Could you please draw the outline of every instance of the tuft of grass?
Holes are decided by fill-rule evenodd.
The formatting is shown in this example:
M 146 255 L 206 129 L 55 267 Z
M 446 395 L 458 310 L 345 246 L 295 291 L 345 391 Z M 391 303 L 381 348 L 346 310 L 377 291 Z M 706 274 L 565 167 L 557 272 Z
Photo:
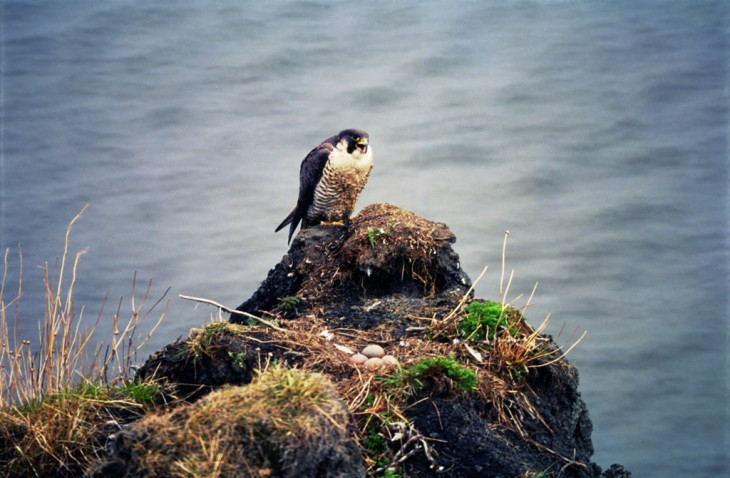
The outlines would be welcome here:
M 365 449 L 367 453 L 375 457 L 384 454 L 388 449 L 386 440 L 378 431 L 378 427 L 375 426 L 375 421 L 370 421 L 365 431 L 365 435 L 361 440 L 361 444 Z
M 109 387 L 100 383 L 82 382 L 71 389 L 55 392 L 16 407 L 7 407 L 0 409 L 0 461 L 0 467 L 12 476 L 80 476 L 102 451 L 107 436 L 117 430 L 125 416 L 130 420 L 142 414 L 144 409 L 153 403 L 158 393 L 156 383 L 132 383 L 121 386 Z
M 155 382 L 141 382 L 135 381 L 122 385 L 116 386 L 110 389 L 110 394 L 114 396 L 118 394 L 125 398 L 142 405 L 150 405 L 154 404 L 161 393 L 161 388 L 159 384 Z
M 17 476 L 50 476 L 55 473 L 68 476 L 81 472 L 92 459 L 90 455 L 93 438 L 99 433 L 99 424 L 92 419 L 98 414 L 98 397 L 93 395 L 87 396 L 84 390 L 76 392 L 60 392 L 49 395 L 40 400 L 28 402 L 28 406 L 6 408 L 0 409 L 0 436 L 2 442 L 7 443 L 0 452 L 0 464 L 9 474 Z
M 382 474 L 382 478 L 402 478 L 402 474 L 389 468 L 386 468 Z
M 585 336 L 585 332 L 569 346 L 565 349 L 551 346 L 543 334 L 550 321 L 549 314 L 537 329 L 529 329 L 531 333 L 517 337 L 507 336 L 491 341 L 491 349 L 487 366 L 494 372 L 518 381 L 528 374 L 530 369 L 544 367 L 563 361 L 565 357 Z
M 104 303 L 92 325 L 83 325 L 83 308 L 77 309 L 74 305 L 73 295 L 79 261 L 86 251 L 80 251 L 73 258 L 69 252 L 69 240 L 72 227 L 86 209 L 86 205 L 70 222 L 66 231 L 63 251 L 54 267 L 44 266 L 45 312 L 38 325 L 38 340 L 19 336 L 20 310 L 19 304 L 22 294 L 22 251 L 18 251 L 18 287 L 11 295 L 8 283 L 9 250 L 5 250 L 0 291 L 0 468 L 15 476 L 79 476 L 102 449 L 110 426 L 119 426 L 116 415 L 133 416 L 143 407 L 154 402 L 157 392 L 156 384 L 132 382 L 133 366 L 138 352 L 147 342 L 164 317 L 167 305 L 147 335 L 141 335 L 140 325 L 156 312 L 167 293 L 150 305 L 151 280 L 140 300 L 136 292 L 136 274 L 132 283 L 131 310 L 127 321 L 123 318 L 121 298 L 112 319 L 113 335 L 107 347 L 96 341 L 95 331 L 104 313 Z
M 244 368 L 245 366 L 245 354 L 241 352 L 235 353 L 234 355 L 234 352 L 229 350 L 228 352 L 228 356 L 234 363 L 234 364 L 240 368 Z
M 262 391 L 265 398 L 263 406 L 275 409 L 281 409 L 282 413 L 278 418 L 286 421 L 304 419 L 308 411 L 312 409 L 321 409 L 322 404 L 338 399 L 333 390 L 326 386 L 326 379 L 319 374 L 305 373 L 295 369 L 289 369 L 279 365 L 273 365 L 264 372 L 260 372 L 257 382 Z
M 197 358 L 201 356 L 212 356 L 213 352 L 211 348 L 214 343 L 222 336 L 228 334 L 242 334 L 248 330 L 250 326 L 225 322 L 219 322 L 215 321 L 208 324 L 196 335 L 185 342 L 184 346 L 178 351 L 178 359 L 187 356 L 191 356 Z M 240 358 L 231 352 L 229 356 L 233 361 Z
M 523 474 L 520 478 L 550 478 L 554 476 L 550 470 L 552 467 L 552 465 L 546 469 L 538 472 L 532 471 L 528 471 Z
M 378 228 L 368 227 L 366 233 L 367 231 L 367 237 L 372 249 L 375 249 L 376 245 L 376 239 L 388 235 L 388 233 L 382 228 Z
M 349 411 L 343 402 L 339 399 L 330 382 L 322 375 L 272 365 L 247 386 L 230 386 L 214 391 L 193 404 L 163 413 L 151 413 L 128 427 L 124 433 L 135 437 L 120 442 L 135 470 L 155 476 L 246 476 L 259 477 L 270 476 L 273 470 L 287 470 L 287 476 L 300 476 L 297 472 L 311 465 L 311 456 L 323 461 L 329 456 L 344 456 L 350 436 L 344 424 L 348 421 Z
M 276 298 L 279 303 L 279 309 L 284 312 L 291 312 L 296 311 L 296 307 L 300 304 L 300 300 L 297 296 L 286 296 L 284 297 Z M 249 325 L 258 325 L 254 323 Z

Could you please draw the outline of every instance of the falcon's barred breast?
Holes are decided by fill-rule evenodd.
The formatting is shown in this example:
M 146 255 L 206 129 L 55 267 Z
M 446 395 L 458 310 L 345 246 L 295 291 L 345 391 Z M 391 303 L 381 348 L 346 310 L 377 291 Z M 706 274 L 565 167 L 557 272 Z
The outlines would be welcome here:
M 368 133 L 357 129 L 347 129 L 327 139 L 309 153 L 301 163 L 299 196 L 296 206 L 276 229 L 277 232 L 287 225 L 290 225 L 289 242 L 300 221 L 302 229 L 324 222 L 347 222 L 352 214 L 358 196 L 367 182 L 373 165 L 373 156 Z

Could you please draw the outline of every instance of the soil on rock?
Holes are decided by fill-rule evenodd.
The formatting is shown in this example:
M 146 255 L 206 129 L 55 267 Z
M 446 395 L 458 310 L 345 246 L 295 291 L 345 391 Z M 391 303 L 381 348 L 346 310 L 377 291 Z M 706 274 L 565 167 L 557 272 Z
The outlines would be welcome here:
M 288 252 L 251 297 L 239 306 L 237 310 L 256 315 L 273 314 L 289 318 L 313 313 L 332 326 L 365 330 L 384 324 L 401 331 L 414 324 L 405 317 L 417 316 L 430 318 L 439 313 L 453 309 L 471 286 L 470 280 L 460 267 L 459 258 L 450 245 L 457 240 L 445 224 L 428 221 L 410 212 L 389 204 L 374 204 L 364 208 L 359 215 L 353 218 L 348 227 L 318 226 L 302 230 L 295 238 Z M 230 322 L 243 323 L 247 320 L 243 315 L 231 315 Z
M 241 385 L 251 383 L 259 367 L 261 358 L 275 355 L 280 356 L 286 349 L 281 345 L 267 341 L 268 335 L 263 332 L 253 332 L 244 341 L 235 331 L 223 324 L 213 324 L 198 335 L 184 340 L 178 340 L 152 355 L 137 372 L 136 377 L 139 381 L 163 379 L 169 384 L 160 400 L 169 400 L 175 398 L 183 398 L 188 401 L 193 401 L 214 389 L 227 384 Z

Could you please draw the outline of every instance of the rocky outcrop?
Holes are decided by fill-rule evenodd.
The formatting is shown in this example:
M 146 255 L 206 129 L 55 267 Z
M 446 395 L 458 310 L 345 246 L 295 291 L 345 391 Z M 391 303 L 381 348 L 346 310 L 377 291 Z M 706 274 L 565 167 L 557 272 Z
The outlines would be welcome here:
M 183 460 L 183 466 L 194 466 L 197 460 L 184 460 L 186 447 L 203 448 L 223 438 L 200 431 L 225 426 L 226 441 L 218 444 L 227 451 L 221 476 L 234 476 L 243 469 L 245 476 L 278 476 L 527 477 L 624 478 L 632 475 L 616 464 L 604 472 L 592 462 L 591 419 L 578 391 L 578 374 L 550 338 L 542 335 L 525 321 L 520 311 L 498 306 L 496 321 L 477 314 L 476 325 L 468 329 L 469 304 L 483 302 L 471 296 L 469 279 L 460 268 L 458 256 L 451 247 L 456 239 L 445 224 L 431 222 L 391 205 L 377 204 L 366 207 L 347 227 L 313 227 L 302 231 L 259 288 L 231 317 L 229 323 L 214 323 L 154 354 L 138 372 L 138 379 L 167 381 L 163 403 L 176 403 L 175 407 L 127 426 L 110 441 L 108 455 L 91 471 L 98 476 L 130 476 L 141 471 L 152 474 L 171 469 L 170 460 L 143 460 L 142 449 L 159 450 Z M 350 363 L 350 353 L 376 343 L 397 358 L 400 366 L 367 368 Z M 187 436 L 190 441 L 202 433 L 206 445 L 189 445 L 179 427 L 200 430 Z M 253 425 L 241 417 L 256 416 L 255 409 L 264 417 Z M 304 438 L 312 436 L 319 444 L 315 452 Z M 229 418 L 216 420 L 223 412 L 212 405 L 221 403 Z M 320 397 L 300 407 L 302 396 Z M 293 377 L 316 377 L 316 385 Z M 250 437 L 282 436 L 274 441 Z M 271 371 L 284 381 L 266 378 Z M 291 443 L 284 437 L 299 437 Z
M 314 312 L 329 325 L 370 330 L 381 323 L 397 329 L 414 325 L 407 317 L 416 313 L 431 315 L 436 310 L 454 309 L 472 284 L 460 266 L 458 256 L 450 246 L 457 240 L 445 224 L 428 221 L 410 212 L 388 204 L 375 204 L 367 207 L 346 227 L 314 227 L 303 230 L 296 236 L 288 252 L 269 273 L 266 279 L 252 297 L 239 306 L 238 310 L 254 314 L 265 312 L 286 317 L 295 317 Z M 236 324 L 247 320 L 244 316 L 233 315 L 230 320 Z M 296 298 L 296 303 L 287 302 L 286 298 Z

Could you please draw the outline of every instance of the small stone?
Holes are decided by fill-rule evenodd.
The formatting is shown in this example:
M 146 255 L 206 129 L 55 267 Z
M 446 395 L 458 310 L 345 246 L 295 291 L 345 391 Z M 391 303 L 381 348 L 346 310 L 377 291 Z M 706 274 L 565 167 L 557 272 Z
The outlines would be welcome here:
M 371 357 L 373 358 L 369 358 L 364 364 L 364 368 L 365 367 L 369 369 L 374 369 L 379 368 L 383 366 L 383 362 L 381 358 L 377 357 Z
M 384 364 L 389 366 L 393 366 L 398 365 L 398 361 L 394 356 L 390 355 L 384 355 L 381 359 Z
M 377 357 L 379 358 L 385 355 L 384 349 L 378 345 L 368 345 L 363 349 L 362 353 L 366 356 L 370 358 Z
M 364 355 L 359 353 L 354 353 L 350 358 L 350 362 L 359 365 L 364 364 L 368 359 L 368 357 Z

